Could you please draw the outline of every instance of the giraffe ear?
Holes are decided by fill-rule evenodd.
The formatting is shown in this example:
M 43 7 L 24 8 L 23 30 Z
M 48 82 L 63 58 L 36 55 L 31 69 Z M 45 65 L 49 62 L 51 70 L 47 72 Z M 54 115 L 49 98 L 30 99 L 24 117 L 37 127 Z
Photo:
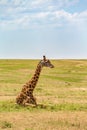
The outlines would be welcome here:
M 43 60 L 46 61 L 46 57 L 44 56 L 43 55 Z

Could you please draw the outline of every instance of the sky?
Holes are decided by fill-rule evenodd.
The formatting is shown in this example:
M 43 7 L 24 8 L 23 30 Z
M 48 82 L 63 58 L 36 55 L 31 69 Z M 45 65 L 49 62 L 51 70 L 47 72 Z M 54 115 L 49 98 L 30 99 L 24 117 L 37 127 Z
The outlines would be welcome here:
M 87 0 L 0 0 L 0 59 L 35 59 L 42 58 L 43 55 L 45 55 L 49 58 L 58 59 L 87 59 L 87 7 Z

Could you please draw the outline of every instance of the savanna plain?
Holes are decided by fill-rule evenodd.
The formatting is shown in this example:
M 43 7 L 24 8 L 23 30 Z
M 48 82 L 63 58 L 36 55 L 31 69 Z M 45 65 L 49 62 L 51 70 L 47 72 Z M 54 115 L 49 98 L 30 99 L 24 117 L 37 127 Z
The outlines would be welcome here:
M 43 68 L 37 85 L 34 92 L 34 96 L 36 97 L 38 105 L 37 107 L 28 106 L 26 107 L 20 106 L 15 103 L 16 96 L 20 93 L 22 87 L 33 75 L 39 60 L 0 60 L 0 130 L 87 130 L 87 60 L 51 60 L 52 64 L 56 67 L 54 68 Z

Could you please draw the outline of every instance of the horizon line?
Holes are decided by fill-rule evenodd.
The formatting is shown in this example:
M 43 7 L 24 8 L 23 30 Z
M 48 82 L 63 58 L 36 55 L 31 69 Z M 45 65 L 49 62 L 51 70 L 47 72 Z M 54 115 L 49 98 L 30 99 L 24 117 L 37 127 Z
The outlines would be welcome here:
M 41 58 L 0 58 L 0 60 L 39 60 L 43 58 Z M 87 60 L 87 58 L 51 58 L 47 57 L 47 59 L 56 60 Z

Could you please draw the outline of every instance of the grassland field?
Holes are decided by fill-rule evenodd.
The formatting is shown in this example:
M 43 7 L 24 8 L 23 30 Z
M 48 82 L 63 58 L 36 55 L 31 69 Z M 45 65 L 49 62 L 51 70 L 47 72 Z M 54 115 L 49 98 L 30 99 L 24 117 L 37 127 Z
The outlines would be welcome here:
M 34 92 L 34 96 L 36 97 L 38 105 L 38 107 L 23 107 L 16 104 L 15 103 L 16 96 L 20 93 L 22 87 L 33 75 L 39 60 L 0 60 L 0 130 L 87 130 L 87 60 L 52 60 L 53 65 L 54 64 L 55 68 L 52 69 L 48 68 L 43 68 L 38 83 Z M 44 104 L 42 108 L 42 105 L 39 104 Z

